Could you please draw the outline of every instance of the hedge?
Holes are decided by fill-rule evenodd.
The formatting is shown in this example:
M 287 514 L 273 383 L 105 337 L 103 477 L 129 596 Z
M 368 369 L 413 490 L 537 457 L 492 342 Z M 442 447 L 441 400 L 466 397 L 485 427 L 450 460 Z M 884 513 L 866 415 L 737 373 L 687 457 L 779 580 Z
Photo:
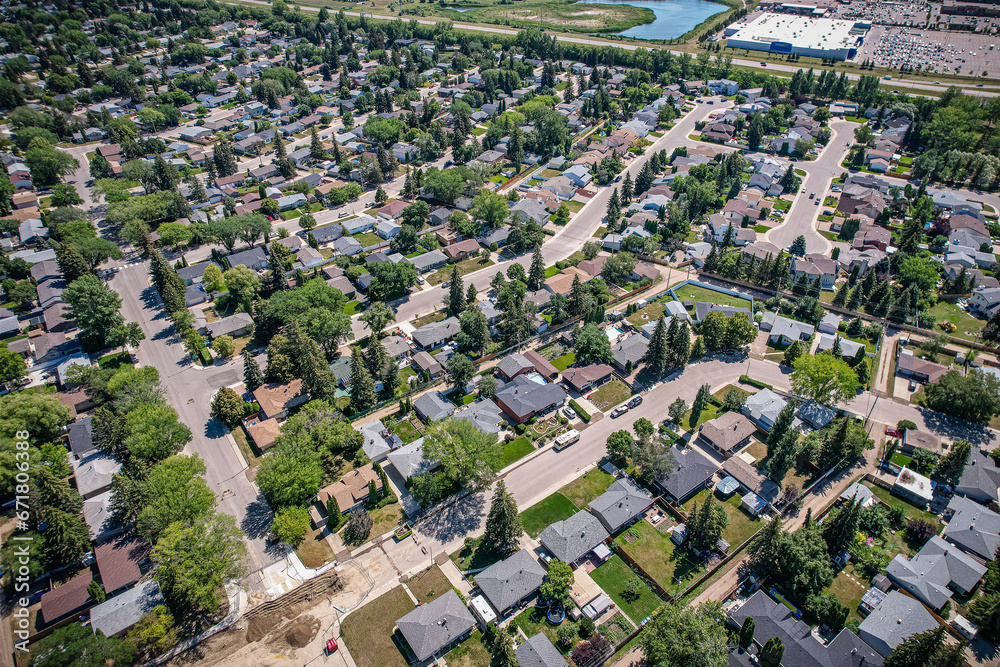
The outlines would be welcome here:
M 591 418 L 590 416 L 575 400 L 571 399 L 568 403 L 581 418 L 585 422 L 589 422 Z
M 740 376 L 740 382 L 751 385 L 756 387 L 760 389 L 773 389 L 773 386 L 758 380 L 756 380 L 744 374 Z
M 209 349 L 204 347 L 199 349 L 199 356 L 202 362 L 206 366 L 213 365 L 213 360 L 211 354 L 207 351 Z

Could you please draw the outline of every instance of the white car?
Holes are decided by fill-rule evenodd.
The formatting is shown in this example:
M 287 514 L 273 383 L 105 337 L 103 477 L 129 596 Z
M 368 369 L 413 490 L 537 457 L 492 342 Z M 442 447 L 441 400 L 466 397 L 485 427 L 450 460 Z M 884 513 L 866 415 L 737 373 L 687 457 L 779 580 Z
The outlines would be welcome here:
M 617 407 L 612 411 L 610 415 L 613 420 L 627 413 L 629 409 L 628 405 L 624 404 Z
M 426 282 L 425 278 L 421 275 L 418 274 L 416 278 L 417 283 L 422 285 L 426 283 Z

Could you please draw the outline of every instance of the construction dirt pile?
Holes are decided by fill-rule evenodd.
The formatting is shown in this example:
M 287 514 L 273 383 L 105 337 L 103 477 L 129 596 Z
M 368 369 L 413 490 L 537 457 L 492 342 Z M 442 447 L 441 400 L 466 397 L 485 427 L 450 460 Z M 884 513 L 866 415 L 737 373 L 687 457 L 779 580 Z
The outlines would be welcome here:
M 313 639 L 320 628 L 320 621 L 310 615 L 305 615 L 295 619 L 285 630 L 284 637 L 286 643 L 293 648 L 302 648 L 308 645 Z

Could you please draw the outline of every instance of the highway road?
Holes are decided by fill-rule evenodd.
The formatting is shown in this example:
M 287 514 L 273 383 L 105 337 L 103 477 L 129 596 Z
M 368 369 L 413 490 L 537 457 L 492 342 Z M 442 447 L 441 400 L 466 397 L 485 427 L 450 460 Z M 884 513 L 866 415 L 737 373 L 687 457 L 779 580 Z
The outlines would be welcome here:
M 180 420 L 192 430 L 192 440 L 184 449 L 184 454 L 197 454 L 206 464 L 206 480 L 216 496 L 218 510 L 234 516 L 246 536 L 250 570 L 254 571 L 284 558 L 284 549 L 275 547 L 268 549 L 264 538 L 269 530 L 273 515 L 266 501 L 246 475 L 246 467 L 242 458 L 226 436 L 229 430 L 209 417 L 211 399 L 218 388 L 242 381 L 242 366 L 239 360 L 222 365 L 203 368 L 195 365 L 173 330 L 158 294 L 150 283 L 148 262 L 138 262 L 119 271 L 109 284 L 122 296 L 122 313 L 126 320 L 138 322 L 147 337 L 133 353 L 141 366 L 151 366 L 157 368 L 170 405 L 177 410 Z
M 499 27 L 483 24 L 450 21 L 446 19 L 423 18 L 417 19 L 406 17 L 364 12 L 365 16 L 375 19 L 394 21 L 399 20 L 414 21 L 422 25 L 435 25 L 439 23 L 451 23 L 457 29 L 513 36 L 519 33 L 521 29 Z M 627 50 L 665 48 L 657 44 L 649 43 L 617 41 L 565 34 L 550 33 L 560 42 L 599 47 L 615 47 Z M 941 94 L 952 85 L 947 83 L 938 85 L 897 79 L 892 83 L 910 88 Z M 973 85 L 961 85 L 960 87 L 970 94 L 981 96 L 993 96 L 1000 95 L 1000 91 L 986 87 L 980 88 Z M 784 73 L 794 73 L 803 67 L 799 65 L 787 65 L 767 63 L 766 67 L 771 70 Z M 270 2 L 265 0 L 221 0 L 230 4 L 243 5 L 259 5 L 263 7 L 270 7 Z M 761 61 L 733 58 L 732 65 L 739 67 L 761 68 Z M 298 5 L 299 9 L 311 12 L 318 12 L 320 8 L 307 5 Z M 361 17 L 360 12 L 344 11 L 345 16 Z M 861 75 L 848 72 L 849 80 L 858 80 Z M 670 49 L 671 53 L 678 56 L 685 52 Z M 816 70 L 825 69 L 816 66 Z
M 802 178 L 801 193 L 794 193 L 796 197 L 782 224 L 773 228 L 765 234 L 764 239 L 772 243 L 780 249 L 786 248 L 800 235 L 805 236 L 807 252 L 827 254 L 831 247 L 831 243 L 817 231 L 816 226 L 819 216 L 824 209 L 822 199 L 829 189 L 832 181 L 845 171 L 841 165 L 850 150 L 850 145 L 854 143 L 853 130 L 858 124 L 841 120 L 829 122 L 831 137 L 826 146 L 815 161 L 792 163 L 792 166 L 806 171 L 807 175 Z M 816 199 L 811 199 L 803 193 L 816 193 Z M 820 201 L 820 205 L 816 205 L 816 200 Z

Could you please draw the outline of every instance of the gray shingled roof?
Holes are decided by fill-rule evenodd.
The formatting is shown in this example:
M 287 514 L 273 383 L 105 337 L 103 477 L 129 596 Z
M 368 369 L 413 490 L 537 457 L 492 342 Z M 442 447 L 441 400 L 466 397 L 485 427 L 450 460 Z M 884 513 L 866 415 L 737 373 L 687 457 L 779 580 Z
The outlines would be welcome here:
M 497 366 L 497 370 L 504 376 L 508 378 L 512 378 L 518 373 L 528 368 L 532 368 L 533 364 L 523 355 L 519 353 L 515 353 L 503 357 Z
M 471 630 L 476 625 L 473 617 L 454 590 L 449 589 L 446 593 L 429 603 L 420 606 L 396 621 L 396 625 L 420 661 L 427 660 L 438 651 Z
M 603 494 L 590 502 L 590 511 L 601 520 L 605 527 L 612 533 L 623 525 L 643 512 L 652 504 L 653 499 L 649 492 L 639 487 L 629 479 L 618 479 Z
M 424 438 L 419 438 L 418 440 L 397 449 L 389 453 L 388 460 L 404 479 L 419 475 L 432 469 L 439 465 L 435 462 L 429 461 L 423 455 Z
M 1000 545 L 1000 515 L 973 501 L 960 496 L 953 496 L 948 506 L 948 510 L 954 513 L 941 536 L 965 550 L 988 560 L 993 560 Z
M 534 413 L 541 412 L 563 402 L 568 394 L 560 385 L 552 383 L 539 384 L 520 374 L 496 393 L 497 403 L 502 402 L 513 414 L 522 419 Z
M 859 627 L 859 637 L 883 656 L 888 656 L 894 648 L 911 635 L 937 628 L 939 624 L 919 601 L 899 591 L 892 591 L 862 622 Z
M 566 667 L 568 663 L 545 635 L 539 632 L 516 649 L 516 656 L 520 667 Z
M 544 581 L 545 571 L 528 550 L 522 549 L 508 558 L 498 562 L 476 575 L 476 583 L 494 608 L 501 614 L 510 607 L 537 590 Z
M 422 347 L 426 347 L 431 346 L 441 341 L 447 340 L 456 335 L 461 330 L 458 318 L 452 316 L 447 319 L 425 325 L 414 330 L 411 335 L 414 341 Z
M 474 403 L 460 411 L 453 414 L 453 418 L 469 421 L 475 425 L 477 429 L 486 433 L 498 434 L 500 430 L 499 425 L 503 420 L 500 409 L 495 402 L 489 399 L 484 399 Z
M 143 615 L 151 612 L 154 607 L 165 604 L 158 584 L 152 580 L 124 592 L 91 609 L 91 625 L 95 631 L 100 630 L 106 637 L 111 637 L 130 628 L 141 619 Z
M 695 489 L 713 476 L 720 467 L 689 447 L 682 451 L 676 447 L 672 447 L 671 452 L 675 461 L 674 471 L 667 476 L 659 478 L 656 483 L 676 500 L 680 502 Z
M 539 537 L 542 546 L 556 558 L 568 563 L 574 563 L 610 536 L 608 532 L 595 516 L 585 511 L 580 511 L 569 518 L 552 524 L 543 531 Z
M 911 560 L 902 555 L 895 556 L 886 569 L 886 573 L 896 584 L 934 609 L 939 609 L 952 598 L 949 588 L 953 583 L 962 591 L 971 591 L 985 573 L 987 568 L 935 534 Z
M 434 391 L 423 394 L 413 401 L 413 408 L 428 422 L 441 420 L 451 415 L 455 411 L 455 406 L 451 403 L 444 399 L 440 392 Z
M 998 501 L 998 490 L 1000 490 L 1000 470 L 996 467 L 992 458 L 984 451 L 977 448 L 973 448 L 961 478 L 955 490 L 959 493 L 980 502 Z

